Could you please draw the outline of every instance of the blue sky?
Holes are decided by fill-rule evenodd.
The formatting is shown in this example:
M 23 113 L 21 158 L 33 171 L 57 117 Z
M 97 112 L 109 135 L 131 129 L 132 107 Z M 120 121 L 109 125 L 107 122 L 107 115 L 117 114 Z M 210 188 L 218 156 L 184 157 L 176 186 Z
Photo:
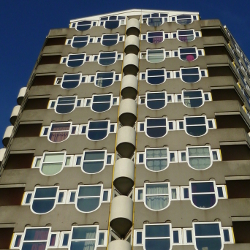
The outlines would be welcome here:
M 9 120 L 11 112 L 16 103 L 16 98 L 21 87 L 26 86 L 31 73 L 44 41 L 50 29 L 68 27 L 70 18 L 72 19 L 110 12 L 135 8 L 147 9 L 195 11 L 200 12 L 201 19 L 220 19 L 221 23 L 227 26 L 249 59 L 250 59 L 250 45 L 249 47 L 250 35 L 249 27 L 250 23 L 250 13 L 249 15 L 250 4 L 250 0 L 240 1 L 210 0 L 204 0 L 200 1 L 194 0 L 185 0 L 163 1 L 155 0 L 151 1 L 135 0 L 116 1 L 106 0 L 94 0 L 90 1 L 84 0 L 36 0 L 32 1 L 28 0 L 0 0 L 0 21 L 1 25 L 0 30 L 1 37 L 0 42 L 1 47 L 0 59 L 1 65 L 0 69 L 1 79 L 1 87 L 0 96 L 1 100 L 0 111 L 1 120 L 0 127 L 0 136 L 1 139 L 6 127 L 10 124 Z

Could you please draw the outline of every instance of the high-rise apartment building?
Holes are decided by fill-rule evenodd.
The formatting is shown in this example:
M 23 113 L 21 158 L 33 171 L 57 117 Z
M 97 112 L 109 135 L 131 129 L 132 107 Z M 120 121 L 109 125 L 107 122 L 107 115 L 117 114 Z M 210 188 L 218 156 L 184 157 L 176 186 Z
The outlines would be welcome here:
M 200 20 L 199 13 L 134 9 L 72 20 L 68 28 L 50 30 L 26 88 L 21 89 L 10 119 L 12 126 L 7 127 L 3 140 L 5 148 L 0 151 L 1 168 L 0 187 L 0 249 L 41 250 L 53 249 L 86 250 L 166 250 L 171 249 L 184 250 L 250 250 L 250 63 L 227 28 L 222 25 L 219 20 Z

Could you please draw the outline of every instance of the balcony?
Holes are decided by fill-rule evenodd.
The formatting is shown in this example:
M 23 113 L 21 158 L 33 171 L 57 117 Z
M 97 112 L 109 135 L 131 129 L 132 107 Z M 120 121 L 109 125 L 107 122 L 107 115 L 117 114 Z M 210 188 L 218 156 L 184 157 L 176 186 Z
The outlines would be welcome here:
M 18 105 L 14 107 L 11 114 L 10 119 L 11 124 L 14 125 L 15 122 L 18 116 L 20 109 L 20 107 L 22 106 Z
M 139 20 L 135 19 L 136 18 L 132 18 L 127 21 L 126 31 L 126 35 L 129 36 L 133 35 L 138 37 L 140 33 L 140 24 Z
M 135 99 L 137 95 L 137 88 L 138 82 L 137 77 L 136 77 L 132 75 L 125 75 L 122 80 L 121 93 L 124 99 L 125 98 Z
M 123 71 L 125 75 L 132 75 L 136 76 L 138 72 L 139 68 L 139 59 L 137 55 L 133 54 L 127 54 L 124 59 L 123 64 Z
M 137 118 L 137 107 L 136 102 L 132 99 L 125 99 L 121 101 L 119 111 L 119 120 L 123 126 L 134 126 L 135 122 Z

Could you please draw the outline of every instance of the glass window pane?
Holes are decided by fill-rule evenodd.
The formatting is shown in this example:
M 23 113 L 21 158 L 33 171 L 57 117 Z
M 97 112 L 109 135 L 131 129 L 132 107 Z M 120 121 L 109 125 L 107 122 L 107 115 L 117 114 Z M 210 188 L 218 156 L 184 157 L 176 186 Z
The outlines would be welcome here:
M 100 197 L 95 198 L 91 197 L 92 198 L 78 198 L 77 205 L 78 209 L 82 211 L 83 212 L 89 212 L 93 211 L 98 208 L 98 207 L 100 203 Z
M 44 158 L 44 162 L 62 162 L 64 158 L 64 153 L 57 153 L 55 154 L 45 154 Z
M 170 248 L 170 239 L 147 239 L 145 242 L 145 246 L 146 250 L 169 250 Z
M 145 232 L 145 237 L 170 237 L 170 229 L 169 225 L 146 225 L 145 228 L 146 229 Z
M 58 188 L 56 187 L 53 187 L 49 188 L 37 188 L 35 192 L 34 198 L 55 198 L 57 193 Z
M 101 186 L 81 186 L 79 190 L 79 194 L 77 195 L 81 196 L 85 196 L 83 197 L 90 196 L 100 196 L 101 188 Z
M 221 238 L 197 238 L 196 241 L 196 245 L 198 249 L 199 250 L 207 249 L 208 250 L 220 250 L 222 249 L 222 245 Z
M 216 191 L 214 189 L 214 183 L 212 182 L 204 182 L 202 183 L 191 183 L 191 187 L 192 193 L 201 193 L 208 192 L 212 192 Z
M 72 235 L 72 239 L 94 239 L 96 238 L 96 234 L 97 228 L 95 227 L 74 227 L 73 230 Z
M 103 151 L 97 151 L 95 152 L 85 152 L 84 160 L 103 160 L 105 156 L 105 152 Z
M 41 214 L 46 213 L 52 210 L 55 204 L 55 199 L 44 199 L 40 200 L 34 200 L 32 206 L 32 210 L 37 213 Z
M 27 229 L 25 235 L 24 240 L 26 241 L 43 240 L 47 240 L 48 236 L 49 230 L 48 228 L 42 228 L 38 229 Z
M 195 233 L 196 236 L 217 236 L 215 235 L 219 236 L 220 234 L 220 228 L 218 223 L 211 223 L 207 224 L 203 223 L 205 224 L 196 224 L 194 225 Z

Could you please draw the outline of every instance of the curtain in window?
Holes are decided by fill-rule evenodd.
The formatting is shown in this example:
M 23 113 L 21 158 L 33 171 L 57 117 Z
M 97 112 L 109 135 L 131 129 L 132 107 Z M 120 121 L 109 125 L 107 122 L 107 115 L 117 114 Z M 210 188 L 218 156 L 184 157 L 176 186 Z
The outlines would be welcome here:
M 62 124 L 64 125 L 58 124 L 53 124 L 51 130 L 50 134 L 49 139 L 54 142 L 60 142 L 66 140 L 69 134 L 70 124 Z
M 168 205 L 169 201 L 168 190 L 168 184 L 157 184 L 153 185 L 147 185 L 146 188 L 146 203 L 148 207 L 154 210 L 159 210 L 164 208 Z M 155 194 L 152 196 L 150 195 Z
M 153 43 L 156 44 L 161 43 L 163 41 L 163 37 L 153 37 Z

